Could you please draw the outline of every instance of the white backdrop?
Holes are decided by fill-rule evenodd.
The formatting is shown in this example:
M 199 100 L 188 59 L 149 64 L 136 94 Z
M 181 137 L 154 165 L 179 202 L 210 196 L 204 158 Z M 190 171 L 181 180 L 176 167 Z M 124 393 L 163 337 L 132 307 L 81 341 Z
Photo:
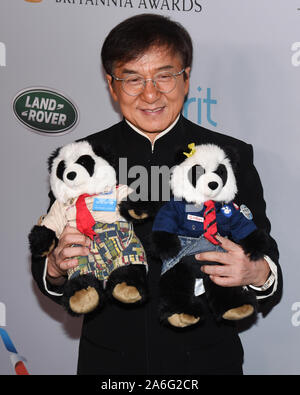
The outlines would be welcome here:
M 56 147 L 105 128 L 119 120 L 120 116 L 109 98 L 100 62 L 100 51 L 104 37 L 120 21 L 135 14 L 146 12 L 161 13 L 179 21 L 188 29 L 194 41 L 195 55 L 192 72 L 190 92 L 184 111 L 188 118 L 208 128 L 245 140 L 254 146 L 255 160 L 264 188 L 268 215 L 272 224 L 272 235 L 278 241 L 284 278 L 284 291 L 282 301 L 265 317 L 260 316 L 255 325 L 241 333 L 245 354 L 244 370 L 246 374 L 300 374 L 300 313 L 298 241 L 298 220 L 297 197 L 300 191 L 299 185 L 300 41 L 300 2 L 295 0 L 254 0 L 250 1 L 182 0 L 45 0 L 36 3 L 24 0 L 0 0 L 0 88 L 1 150 L 0 161 L 1 183 L 1 251 L 0 286 L 0 328 L 5 329 L 19 353 L 27 359 L 26 366 L 31 374 L 75 374 L 81 321 L 70 317 L 46 297 L 40 294 L 31 277 L 27 237 L 29 230 L 48 205 L 48 188 L 46 159 Z M 19 91 L 43 86 L 68 98 L 78 109 L 79 123 L 67 133 L 58 135 L 38 134 L 20 122 L 13 112 L 13 102 Z M 5 344 L 0 341 L 0 374 L 14 374 Z

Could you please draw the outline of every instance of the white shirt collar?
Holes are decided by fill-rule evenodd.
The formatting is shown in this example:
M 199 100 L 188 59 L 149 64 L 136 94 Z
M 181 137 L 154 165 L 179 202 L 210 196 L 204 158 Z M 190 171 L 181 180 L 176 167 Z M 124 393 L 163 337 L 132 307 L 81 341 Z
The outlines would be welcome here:
M 125 120 L 132 129 L 149 140 L 150 141 L 152 145 L 152 149 L 154 146 L 154 144 L 158 139 L 166 134 L 174 127 L 178 120 L 180 116 L 180 113 L 178 116 L 172 124 L 166 129 L 158 134 L 155 138 L 153 142 L 152 143 L 149 137 L 144 133 L 141 131 L 126 119 Z

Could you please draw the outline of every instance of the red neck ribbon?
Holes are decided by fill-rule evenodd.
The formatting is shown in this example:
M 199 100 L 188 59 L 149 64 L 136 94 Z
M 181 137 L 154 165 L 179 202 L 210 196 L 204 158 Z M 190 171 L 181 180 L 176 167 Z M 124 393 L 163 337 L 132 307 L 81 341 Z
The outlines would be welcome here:
M 87 207 L 85 202 L 85 198 L 93 195 L 83 194 L 81 195 L 80 195 L 76 202 L 76 221 L 77 229 L 82 233 L 86 235 L 92 239 L 93 240 L 95 235 L 96 235 L 95 231 L 93 229 L 94 224 L 95 226 L 95 221 L 93 217 Z
M 216 213 L 214 201 L 210 200 L 204 203 L 204 204 L 206 208 L 204 212 L 204 237 L 212 243 L 216 245 L 220 244 L 220 243 L 216 238 L 217 230 Z

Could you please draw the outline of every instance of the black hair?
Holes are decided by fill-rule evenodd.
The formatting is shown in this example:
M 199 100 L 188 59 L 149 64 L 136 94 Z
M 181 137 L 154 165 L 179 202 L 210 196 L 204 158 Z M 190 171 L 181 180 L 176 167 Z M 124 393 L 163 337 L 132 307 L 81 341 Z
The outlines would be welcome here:
M 172 51 L 173 53 L 181 56 L 183 68 L 190 67 L 192 63 L 193 53 L 193 47 L 191 37 L 184 27 L 179 22 L 171 21 L 169 17 L 153 14 L 141 14 L 129 18 L 123 21 L 110 31 L 104 42 L 101 53 L 102 64 L 107 74 L 113 75 L 113 70 L 116 64 L 123 64 L 138 58 L 142 55 L 150 48 L 154 46 L 165 47 Z

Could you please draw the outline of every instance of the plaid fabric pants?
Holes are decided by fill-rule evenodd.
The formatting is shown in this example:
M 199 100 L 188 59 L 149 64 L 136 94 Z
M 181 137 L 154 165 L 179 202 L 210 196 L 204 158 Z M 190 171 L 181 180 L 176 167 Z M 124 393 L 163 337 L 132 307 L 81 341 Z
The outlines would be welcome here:
M 92 274 L 99 280 L 106 281 L 113 270 L 124 265 L 135 264 L 142 264 L 147 265 L 145 252 L 143 247 L 133 230 L 132 224 L 124 221 L 118 221 L 110 224 L 97 222 L 93 228 L 96 233 L 91 243 L 90 252 L 88 256 L 78 256 L 79 266 L 68 270 L 68 278 L 72 279 L 78 276 L 88 274 Z

